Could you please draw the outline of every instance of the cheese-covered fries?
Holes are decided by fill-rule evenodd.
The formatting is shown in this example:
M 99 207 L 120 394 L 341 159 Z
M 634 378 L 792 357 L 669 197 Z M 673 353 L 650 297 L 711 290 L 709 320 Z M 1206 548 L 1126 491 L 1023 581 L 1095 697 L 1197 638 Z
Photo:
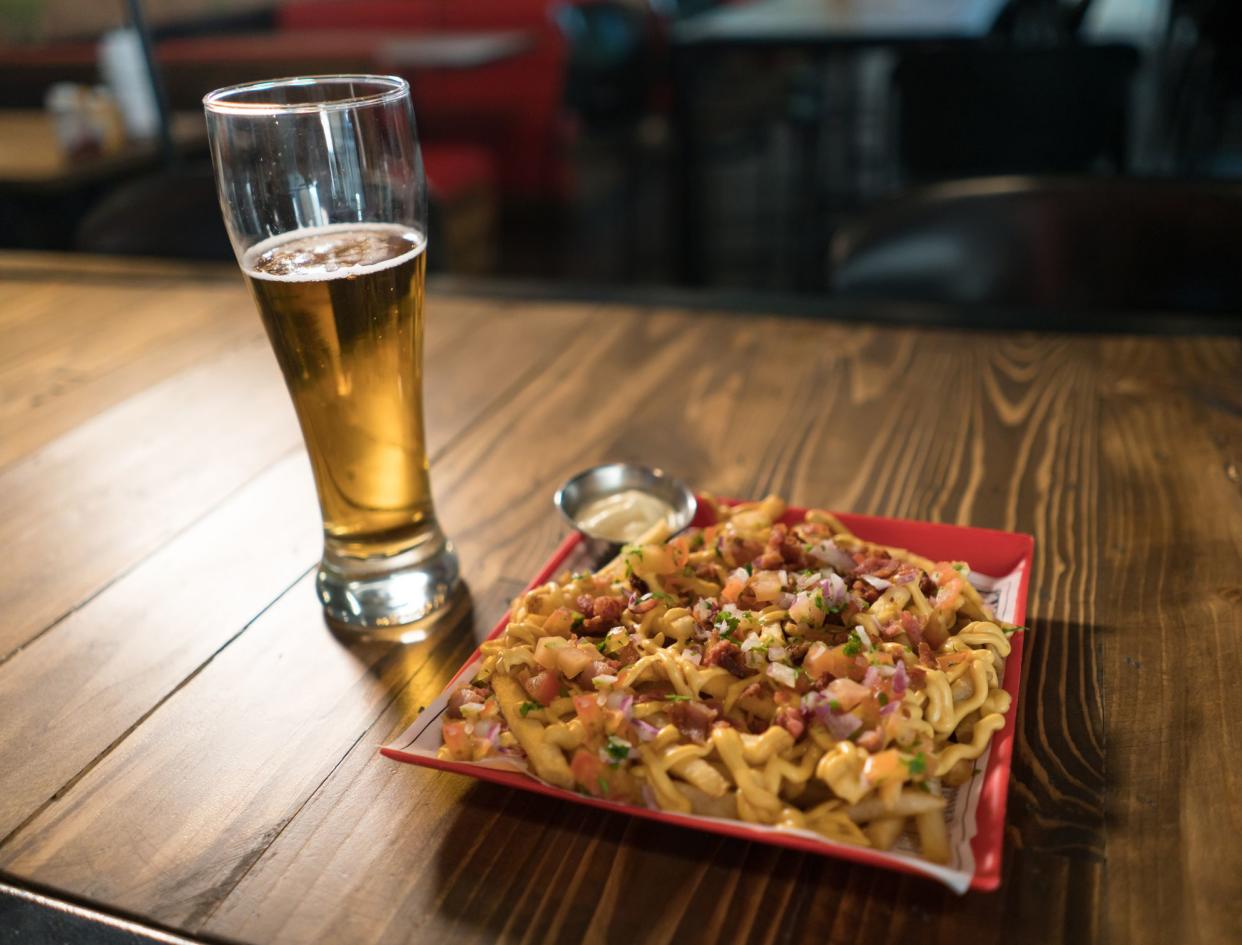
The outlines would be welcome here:
M 889 849 L 907 830 L 918 836 L 923 857 L 942 863 L 949 855 L 942 786 L 962 784 L 1002 723 L 1010 701 L 1001 684 L 1013 628 L 996 620 L 966 577 L 965 563 L 941 562 L 860 540 L 829 513 L 812 510 L 797 524 L 783 524 L 784 502 L 772 496 L 760 502 L 715 507 L 717 524 L 668 539 L 656 529 L 596 573 L 568 574 L 515 599 L 505 632 L 482 647 L 483 660 L 473 680 L 450 694 L 440 757 L 475 761 L 499 752 L 524 757 L 535 774 L 551 784 L 618 801 L 815 832 L 836 841 Z

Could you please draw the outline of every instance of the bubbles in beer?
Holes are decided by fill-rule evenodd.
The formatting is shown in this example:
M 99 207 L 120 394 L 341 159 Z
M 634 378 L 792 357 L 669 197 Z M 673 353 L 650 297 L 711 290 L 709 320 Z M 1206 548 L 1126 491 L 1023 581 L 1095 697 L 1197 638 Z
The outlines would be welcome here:
M 393 225 L 354 225 L 347 228 L 333 227 L 301 231 L 305 235 L 295 236 L 284 235 L 264 242 L 251 249 L 243 265 L 250 275 L 289 281 L 311 281 L 359 275 L 396 264 L 422 250 L 424 241 L 420 233 Z

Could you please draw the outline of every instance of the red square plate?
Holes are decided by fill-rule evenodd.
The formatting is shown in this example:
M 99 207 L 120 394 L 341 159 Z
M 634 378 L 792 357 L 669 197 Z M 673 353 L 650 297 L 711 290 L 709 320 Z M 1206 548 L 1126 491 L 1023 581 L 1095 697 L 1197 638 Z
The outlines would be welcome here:
M 947 867 L 928 863 L 910 852 L 873 850 L 829 841 L 816 835 L 731 820 L 673 813 L 608 801 L 556 788 L 511 767 L 442 760 L 433 755 L 439 740 L 439 719 L 455 681 L 478 660 L 478 652 L 460 669 L 443 693 L 396 741 L 380 750 L 384 755 L 397 760 L 445 770 L 612 811 L 920 875 L 935 877 L 960 893 L 970 889 L 989 891 L 999 887 L 1005 811 L 1018 700 L 1023 631 L 1011 636 L 1012 652 L 1007 660 L 1002 685 L 1012 698 L 1003 728 L 993 738 L 983 770 L 957 792 L 964 800 L 953 799 L 949 830 L 954 861 Z M 935 560 L 962 560 L 970 563 L 972 581 L 996 586 L 993 594 L 999 615 L 1020 626 L 1024 621 L 1034 541 L 1029 535 L 987 529 L 842 513 L 838 518 L 860 538 L 881 544 L 905 548 Z M 566 539 L 528 586 L 544 584 L 567 568 L 582 540 L 576 532 Z M 701 502 L 694 524 L 701 526 L 712 524 L 710 507 Z M 790 524 L 802 520 L 805 509 L 789 508 L 784 520 Z M 501 634 L 507 623 L 507 614 L 489 634 L 489 640 Z

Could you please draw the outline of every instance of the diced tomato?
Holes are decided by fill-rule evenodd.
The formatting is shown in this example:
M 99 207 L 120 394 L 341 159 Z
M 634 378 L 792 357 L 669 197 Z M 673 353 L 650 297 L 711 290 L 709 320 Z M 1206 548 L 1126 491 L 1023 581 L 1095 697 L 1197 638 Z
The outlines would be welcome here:
M 889 749 L 870 756 L 864 765 L 863 774 L 864 779 L 871 784 L 878 784 L 893 780 L 905 781 L 908 777 L 908 773 L 898 751 L 894 749 Z
M 730 576 L 721 593 L 721 598 L 728 603 L 736 603 L 746 586 L 746 580 Z
M 668 548 L 671 556 L 672 563 L 675 569 L 680 571 L 687 564 L 689 553 L 689 539 L 683 536 L 671 540 L 668 544 Z
M 568 637 L 574 624 L 575 618 L 570 610 L 562 607 L 554 610 L 548 617 L 543 626 L 543 634 L 561 637 Z
M 538 664 L 546 669 L 557 669 L 559 662 L 558 657 L 559 651 L 569 646 L 563 638 L 554 635 L 542 637 L 537 641 L 534 653 L 534 659 Z
M 608 792 L 607 767 L 597 754 L 585 749 L 578 749 L 575 753 L 571 762 L 571 770 L 576 782 L 582 786 L 587 792 L 595 796 L 605 796 Z
M 830 647 L 819 641 L 812 644 L 805 657 L 802 666 L 811 678 L 822 678 L 826 676 L 837 678 L 848 678 L 852 675 L 853 661 L 851 657 L 846 655 L 844 645 Z
M 581 694 L 572 697 L 575 710 L 583 725 L 589 728 L 601 724 L 603 719 L 602 708 L 599 703 L 597 694 Z
M 558 674 L 553 670 L 547 670 L 531 677 L 524 683 L 524 687 L 529 695 L 537 702 L 545 706 L 550 704 L 559 695 L 561 684 Z
M 558 667 L 564 676 L 568 678 L 576 677 L 586 668 L 598 659 L 600 653 L 592 647 L 589 652 L 585 649 L 573 646 L 565 646 L 557 651 Z
M 870 694 L 858 702 L 852 712 L 862 720 L 864 727 L 870 728 L 879 724 L 881 718 L 879 702 L 875 696 Z
M 444 743 L 454 758 L 462 760 L 471 760 L 473 747 L 471 735 L 466 731 L 467 722 L 460 720 L 456 721 L 444 721 L 442 728 L 442 734 Z
M 753 576 L 750 583 L 757 601 L 768 602 L 777 600 L 782 592 L 780 577 L 776 571 L 760 571 Z
M 956 652 L 939 655 L 935 658 L 940 669 L 946 670 L 964 661 L 970 659 L 970 654 L 963 652 Z
M 831 682 L 824 691 L 829 697 L 840 703 L 841 707 L 847 711 L 857 705 L 865 699 L 871 696 L 871 691 L 866 687 L 847 678 L 838 678 Z

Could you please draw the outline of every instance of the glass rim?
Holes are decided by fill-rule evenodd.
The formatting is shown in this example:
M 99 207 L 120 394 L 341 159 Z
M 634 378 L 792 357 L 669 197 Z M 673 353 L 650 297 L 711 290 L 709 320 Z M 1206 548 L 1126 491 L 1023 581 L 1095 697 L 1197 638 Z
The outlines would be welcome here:
M 216 89 L 204 96 L 202 102 L 206 111 L 221 114 L 248 115 L 271 115 L 324 112 L 378 105 L 397 101 L 409 94 L 409 82 L 403 78 L 391 75 L 343 73 L 285 77 L 246 82 Z M 254 92 L 310 86 L 327 86 L 335 83 L 350 83 L 375 86 L 375 91 L 362 94 L 353 94 L 321 101 L 294 102 L 262 101 L 235 101 L 233 96 Z

